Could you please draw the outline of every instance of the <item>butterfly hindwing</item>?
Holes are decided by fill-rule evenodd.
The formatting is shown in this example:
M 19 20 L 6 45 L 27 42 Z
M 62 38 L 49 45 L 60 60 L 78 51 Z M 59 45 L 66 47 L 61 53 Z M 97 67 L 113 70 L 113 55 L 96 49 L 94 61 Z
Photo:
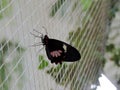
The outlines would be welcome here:
M 75 48 L 68 44 L 64 42 L 58 40 L 52 39 L 48 39 L 48 44 L 45 46 L 47 55 L 48 57 L 51 61 L 51 63 L 54 63 L 54 61 L 57 65 L 57 63 L 61 63 L 62 61 L 66 61 L 71 62 L 76 61 L 80 59 L 80 54 L 79 53 Z
M 65 61 L 71 62 L 79 60 L 81 57 L 78 51 L 73 47 L 69 45 L 67 45 L 67 52 L 66 50 L 64 61 Z

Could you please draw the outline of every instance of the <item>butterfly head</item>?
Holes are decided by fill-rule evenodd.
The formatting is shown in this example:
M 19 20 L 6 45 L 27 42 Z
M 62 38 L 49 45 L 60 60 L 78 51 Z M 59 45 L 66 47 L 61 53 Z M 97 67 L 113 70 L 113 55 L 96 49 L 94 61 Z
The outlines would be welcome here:
M 47 35 L 46 35 L 40 39 L 42 39 L 42 41 L 43 45 L 47 45 L 48 43 L 48 39 L 49 39 Z

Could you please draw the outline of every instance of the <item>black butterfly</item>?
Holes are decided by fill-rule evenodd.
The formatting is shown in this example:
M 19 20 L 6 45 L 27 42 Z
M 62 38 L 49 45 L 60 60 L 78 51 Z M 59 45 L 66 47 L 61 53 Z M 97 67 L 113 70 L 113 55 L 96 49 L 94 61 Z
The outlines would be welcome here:
M 41 38 L 40 36 L 43 46 L 45 46 L 46 53 L 49 60 L 50 58 L 52 64 L 53 63 L 58 64 L 58 63 L 62 64 L 63 61 L 70 62 L 78 61 L 81 57 L 80 53 L 77 51 L 77 49 L 66 43 L 58 40 L 49 38 L 47 35 L 43 36 L 43 34 Z

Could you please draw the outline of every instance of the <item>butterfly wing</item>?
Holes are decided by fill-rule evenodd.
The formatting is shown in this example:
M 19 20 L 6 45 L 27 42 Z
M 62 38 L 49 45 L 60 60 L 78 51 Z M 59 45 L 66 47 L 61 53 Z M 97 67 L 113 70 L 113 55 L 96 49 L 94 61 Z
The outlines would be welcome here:
M 78 61 L 81 57 L 81 56 L 77 49 L 73 47 L 70 45 L 66 44 L 67 48 L 67 52 L 66 50 L 64 61 L 71 62 Z
M 57 63 L 61 63 L 63 61 L 71 62 L 79 60 L 81 58 L 80 54 L 75 48 L 68 44 L 64 42 L 54 39 L 48 39 L 48 45 L 47 43 L 45 47 L 46 49 L 46 53 L 48 57 L 51 61 L 51 63 L 54 63 L 54 61 L 57 65 Z

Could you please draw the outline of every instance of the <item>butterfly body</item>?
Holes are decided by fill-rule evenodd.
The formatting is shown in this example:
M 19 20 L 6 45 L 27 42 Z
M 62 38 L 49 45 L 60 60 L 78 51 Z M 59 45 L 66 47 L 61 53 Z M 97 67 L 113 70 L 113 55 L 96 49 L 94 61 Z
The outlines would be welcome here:
M 57 63 L 55 64 L 62 63 L 63 61 L 72 62 L 79 60 L 81 58 L 80 53 L 76 50 L 78 49 L 76 49 L 70 45 L 64 42 L 54 39 L 49 38 L 46 34 L 45 36 L 41 38 L 42 40 L 42 42 L 45 47 L 46 53 L 48 57 L 49 60 L 50 58 L 52 64 L 53 63 Z

